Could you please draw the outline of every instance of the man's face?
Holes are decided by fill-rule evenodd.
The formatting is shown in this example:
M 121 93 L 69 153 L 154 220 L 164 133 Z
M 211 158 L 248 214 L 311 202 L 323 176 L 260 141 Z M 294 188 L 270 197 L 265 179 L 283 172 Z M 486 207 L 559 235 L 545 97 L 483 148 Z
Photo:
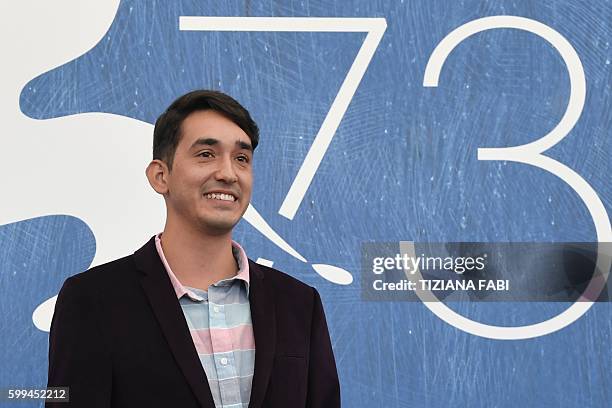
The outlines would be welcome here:
M 192 112 L 182 123 L 180 140 L 175 153 L 172 169 L 167 176 L 167 192 L 165 196 L 169 214 L 194 225 L 210 234 L 222 234 L 230 231 L 245 212 L 251 198 L 252 186 L 252 163 L 253 153 L 249 137 L 239 126 L 215 111 L 207 110 Z

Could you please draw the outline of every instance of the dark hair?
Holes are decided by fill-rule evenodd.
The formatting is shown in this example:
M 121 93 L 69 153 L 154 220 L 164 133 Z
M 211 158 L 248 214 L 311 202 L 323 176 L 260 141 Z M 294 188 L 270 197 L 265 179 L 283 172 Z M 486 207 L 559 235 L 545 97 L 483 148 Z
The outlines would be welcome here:
M 221 92 L 209 90 L 195 90 L 184 95 L 175 100 L 158 118 L 155 123 L 153 141 L 153 158 L 165 161 L 171 170 L 175 152 L 180 140 L 182 124 L 186 117 L 195 111 L 212 110 L 221 114 L 236 124 L 247 134 L 250 139 L 253 151 L 259 142 L 259 130 L 257 125 L 251 117 L 249 112 L 233 98 Z

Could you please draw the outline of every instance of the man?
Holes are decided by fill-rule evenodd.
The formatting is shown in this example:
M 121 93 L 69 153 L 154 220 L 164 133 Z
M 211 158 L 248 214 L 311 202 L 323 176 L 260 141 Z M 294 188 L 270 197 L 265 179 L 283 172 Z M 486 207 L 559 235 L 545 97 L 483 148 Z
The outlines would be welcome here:
M 132 255 L 97 267 L 67 279 L 58 296 L 50 333 L 48 386 L 69 386 L 70 404 L 47 402 L 47 406 L 100 407 L 340 407 L 338 377 L 321 300 L 316 290 L 283 273 L 248 260 L 243 249 L 231 239 L 232 230 L 246 210 L 251 197 L 253 152 L 258 143 L 258 129 L 247 110 L 229 96 L 215 91 L 194 91 L 179 98 L 160 116 L 155 124 L 153 158 L 146 171 L 149 184 L 165 199 L 167 214 L 165 229 Z

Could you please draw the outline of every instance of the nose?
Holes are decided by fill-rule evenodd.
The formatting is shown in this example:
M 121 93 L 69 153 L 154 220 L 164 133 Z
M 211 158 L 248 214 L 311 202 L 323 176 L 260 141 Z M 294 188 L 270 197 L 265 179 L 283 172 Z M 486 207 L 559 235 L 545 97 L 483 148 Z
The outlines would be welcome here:
M 235 170 L 233 164 L 231 157 L 225 156 L 218 161 L 219 165 L 215 173 L 215 179 L 218 181 L 223 181 L 227 183 L 233 183 L 237 182 L 238 178 Z

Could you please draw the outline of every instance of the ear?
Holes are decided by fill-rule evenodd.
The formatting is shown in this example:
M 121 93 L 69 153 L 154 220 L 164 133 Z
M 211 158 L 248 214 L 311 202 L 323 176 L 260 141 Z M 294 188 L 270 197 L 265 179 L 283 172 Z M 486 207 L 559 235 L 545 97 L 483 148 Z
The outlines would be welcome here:
M 168 192 L 167 178 L 169 173 L 169 170 L 167 164 L 160 160 L 156 159 L 151 161 L 147 167 L 145 172 L 150 185 L 158 193 L 164 195 Z

